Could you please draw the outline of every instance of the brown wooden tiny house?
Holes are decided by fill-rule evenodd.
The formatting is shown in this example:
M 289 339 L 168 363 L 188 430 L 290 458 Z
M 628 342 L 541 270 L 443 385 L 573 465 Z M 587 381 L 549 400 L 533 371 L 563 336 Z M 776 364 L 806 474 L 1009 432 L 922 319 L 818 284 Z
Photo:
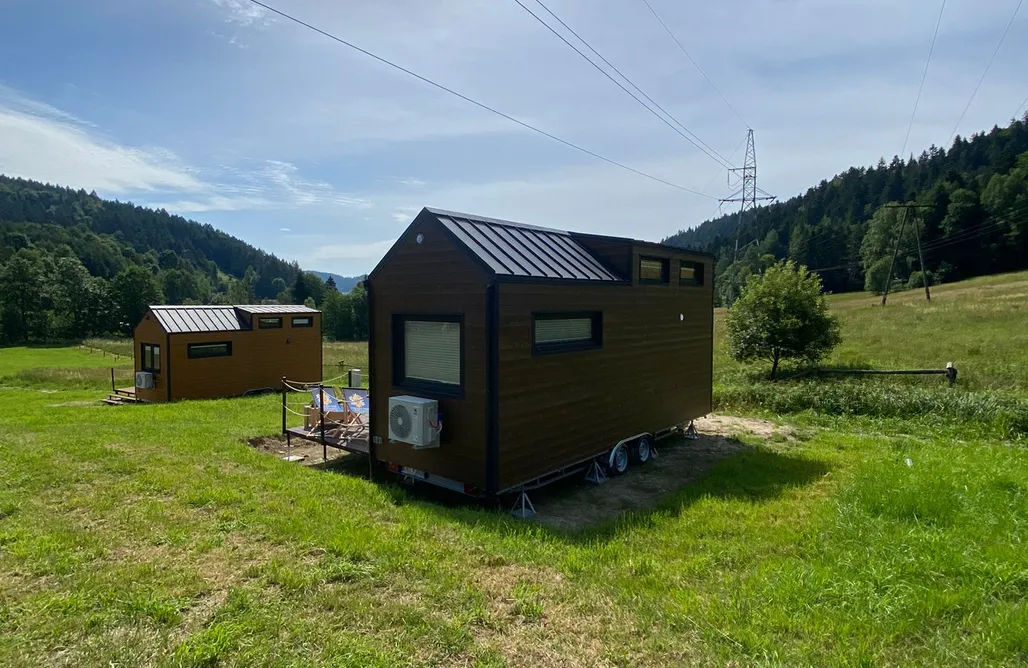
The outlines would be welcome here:
M 686 423 L 711 411 L 713 336 L 713 258 L 708 255 L 630 239 L 565 232 L 426 208 L 420 213 L 368 278 L 371 317 L 370 358 L 372 454 L 376 459 L 448 487 L 493 494 L 535 482 L 552 473 L 586 462 L 630 437 L 652 435 Z M 389 439 L 390 397 L 409 395 L 437 400 L 443 426 L 438 447 L 419 449 Z
M 283 376 L 300 381 L 319 382 L 322 375 L 321 312 L 302 306 L 278 305 L 202 306 L 152 306 L 134 331 L 135 371 L 152 374 L 152 387 L 135 386 L 135 397 L 141 401 L 162 402 L 173 400 L 229 397 L 266 389 L 280 389 Z

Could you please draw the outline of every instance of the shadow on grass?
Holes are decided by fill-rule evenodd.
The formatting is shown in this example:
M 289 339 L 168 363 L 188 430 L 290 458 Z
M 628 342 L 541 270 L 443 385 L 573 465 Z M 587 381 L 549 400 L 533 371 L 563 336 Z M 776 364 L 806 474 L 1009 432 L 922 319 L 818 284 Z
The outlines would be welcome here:
M 372 481 L 386 491 L 397 505 L 415 504 L 450 522 L 459 522 L 509 535 L 513 533 L 536 534 L 541 530 L 553 537 L 569 543 L 583 543 L 612 540 L 622 531 L 652 526 L 660 521 L 679 516 L 695 503 L 704 499 L 723 499 L 758 504 L 774 500 L 791 489 L 808 485 L 822 478 L 830 469 L 823 462 L 739 444 L 739 448 L 698 471 L 668 471 L 674 480 L 660 491 L 646 489 L 633 499 L 633 490 L 648 483 L 645 470 L 631 471 L 619 479 L 597 486 L 584 481 L 581 475 L 575 475 L 531 492 L 530 496 L 539 513 L 535 519 L 519 520 L 508 514 L 518 495 L 506 493 L 497 498 L 478 500 L 428 484 L 406 485 L 381 470 L 376 470 Z M 369 468 L 365 457 L 353 457 L 328 463 L 325 470 L 369 479 Z

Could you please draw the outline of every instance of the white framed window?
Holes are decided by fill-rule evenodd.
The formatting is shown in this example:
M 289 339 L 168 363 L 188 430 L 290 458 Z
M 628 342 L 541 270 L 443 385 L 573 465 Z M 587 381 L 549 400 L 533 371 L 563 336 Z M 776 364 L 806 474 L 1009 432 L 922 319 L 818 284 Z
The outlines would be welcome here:
M 448 393 L 459 393 L 463 384 L 463 317 L 458 315 L 436 316 L 396 316 L 394 322 L 394 384 L 418 389 Z

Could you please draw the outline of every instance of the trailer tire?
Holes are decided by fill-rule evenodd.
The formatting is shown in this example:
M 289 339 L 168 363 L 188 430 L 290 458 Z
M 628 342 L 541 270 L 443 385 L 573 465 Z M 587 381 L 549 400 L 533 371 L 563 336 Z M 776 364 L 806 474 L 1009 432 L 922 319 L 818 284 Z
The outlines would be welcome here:
M 632 458 L 635 463 L 644 464 L 652 459 L 652 438 L 649 436 L 642 436 L 631 444 L 631 452 Z
M 611 452 L 608 462 L 608 468 L 610 475 L 620 475 L 626 472 L 629 464 L 630 457 L 628 449 L 625 444 L 617 445 Z

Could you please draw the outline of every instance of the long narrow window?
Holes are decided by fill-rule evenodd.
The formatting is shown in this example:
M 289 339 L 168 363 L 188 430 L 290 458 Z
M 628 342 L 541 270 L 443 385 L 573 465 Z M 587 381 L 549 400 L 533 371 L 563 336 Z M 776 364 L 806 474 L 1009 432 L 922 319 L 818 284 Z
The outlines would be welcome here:
M 313 318 L 309 316 L 304 316 L 302 317 L 292 317 L 291 321 L 291 325 L 293 328 L 308 327 L 313 327 Z
M 160 350 L 160 346 L 156 344 L 149 344 L 143 343 L 141 346 L 141 355 L 142 359 L 141 366 L 141 370 L 154 373 L 159 373 L 161 368 Z
M 462 363 L 463 351 L 462 316 L 396 316 L 394 320 L 394 379 L 396 385 L 451 394 L 459 393 L 462 387 L 463 374 Z
M 188 344 L 187 349 L 187 358 L 192 359 L 231 356 L 232 352 L 232 342 L 219 342 L 217 343 L 204 343 Z
M 577 313 L 533 313 L 533 354 L 556 353 L 602 347 L 602 312 L 579 312 Z
M 704 283 L 704 264 L 700 262 L 680 260 L 679 277 L 680 285 L 695 286 L 702 286 Z
M 639 282 L 642 284 L 665 284 L 669 283 L 669 260 L 665 258 L 661 258 L 641 257 L 639 267 Z
M 261 317 L 259 320 L 259 329 L 275 329 L 282 328 L 283 324 L 281 317 Z

